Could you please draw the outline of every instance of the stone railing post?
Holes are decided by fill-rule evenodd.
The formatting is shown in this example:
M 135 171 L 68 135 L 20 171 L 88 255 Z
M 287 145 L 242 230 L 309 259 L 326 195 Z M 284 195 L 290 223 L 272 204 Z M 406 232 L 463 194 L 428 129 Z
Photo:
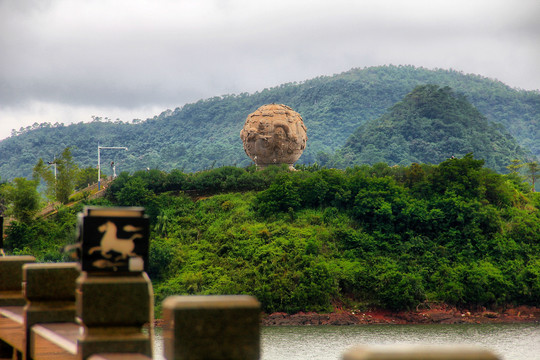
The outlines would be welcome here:
M 0 259 L 0 306 L 24 306 L 26 303 L 22 290 L 23 270 L 23 265 L 29 263 L 35 262 L 35 258 L 32 256 L 2 256 Z
M 163 315 L 165 323 L 163 331 L 164 345 L 164 357 L 169 360 L 177 359 L 188 360 L 202 359 L 211 360 L 223 359 L 254 360 L 260 358 L 260 303 L 253 297 L 244 295 L 232 296 L 172 296 L 163 301 Z
M 77 342 L 77 350 L 79 359 L 85 359 L 94 354 L 105 353 L 136 353 L 152 357 L 153 327 L 153 292 L 151 283 L 145 271 L 148 263 L 148 220 L 142 208 L 86 208 L 79 221 L 81 266 L 82 272 L 77 281 L 76 301 L 77 322 L 82 325 L 82 333 Z M 150 324 L 150 331 L 145 333 L 141 330 L 145 324 Z
M 4 217 L 0 215 L 0 254 L 1 256 L 5 255 L 3 250 L 4 246 L 3 241 L 4 237 L 3 233 L 4 229 Z
M 85 359 L 92 354 L 103 353 L 138 353 L 152 357 L 152 334 L 145 334 L 141 331 L 143 326 L 152 321 L 153 297 L 151 283 L 146 273 L 129 276 L 100 276 L 83 273 L 77 281 L 77 310 L 78 322 L 85 327 L 78 341 L 78 352 L 81 359 Z
M 499 358 L 487 349 L 477 347 L 461 346 L 440 346 L 442 345 L 432 346 L 412 345 L 394 346 L 391 345 L 387 346 L 361 346 L 353 347 L 344 354 L 342 360 L 416 360 L 420 359 L 425 360 L 499 360 Z
M 23 267 L 23 281 L 24 293 L 27 300 L 27 303 L 24 309 L 24 323 L 26 334 L 26 350 L 27 358 L 29 360 L 31 336 L 30 332 L 33 325 L 40 323 L 62 323 L 75 321 L 75 282 L 80 273 L 78 263 L 52 263 L 40 264 L 25 264 Z
M 26 301 L 22 292 L 22 268 L 24 264 L 35 262 L 34 256 L 0 256 L 0 307 L 20 307 L 25 305 Z M 16 332 L 9 329 L 0 331 L 3 337 L 0 340 L 0 358 L 10 358 L 17 355 L 17 351 L 13 346 L 13 341 L 22 342 L 20 338 L 15 339 L 21 335 Z M 4 320 L 9 321 L 9 319 L 5 319 L 1 315 L 0 323 L 4 323 Z M 6 335 L 9 339 L 3 336 Z

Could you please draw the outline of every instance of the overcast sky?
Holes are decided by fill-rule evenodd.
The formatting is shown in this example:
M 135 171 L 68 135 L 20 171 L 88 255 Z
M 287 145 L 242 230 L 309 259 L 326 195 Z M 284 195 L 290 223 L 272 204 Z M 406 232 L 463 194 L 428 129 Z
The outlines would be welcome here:
M 143 119 L 200 99 L 220 95 L 255 91 L 289 82 L 306 80 L 317 76 L 337 74 L 352 68 L 390 64 L 452 69 L 497 79 L 511 86 L 529 90 L 540 90 L 540 1 L 536 0 L 282 0 L 260 1 L 252 0 L 0 0 L 0 139 L 10 136 L 11 130 L 37 123 L 90 121 L 93 115 L 129 121 L 135 118 Z

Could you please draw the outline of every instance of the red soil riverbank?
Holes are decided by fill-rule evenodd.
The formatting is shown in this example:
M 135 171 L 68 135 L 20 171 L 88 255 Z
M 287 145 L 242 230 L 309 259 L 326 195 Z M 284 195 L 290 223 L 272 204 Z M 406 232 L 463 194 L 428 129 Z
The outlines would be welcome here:
M 280 313 L 264 314 L 262 320 L 263 326 L 289 326 L 312 325 L 351 325 L 374 324 L 446 324 L 469 323 L 475 324 L 488 323 L 507 323 L 540 322 L 540 308 L 526 306 L 522 306 L 491 311 L 483 309 L 476 311 L 472 311 L 464 309 L 459 309 L 445 305 L 432 306 L 421 309 L 405 312 L 395 312 L 380 310 L 372 310 L 366 311 L 339 309 L 327 314 L 311 313 L 312 312 L 292 314 Z
M 262 315 L 262 326 L 268 326 L 339 325 L 397 324 L 453 324 L 468 323 L 472 324 L 495 323 L 531 323 L 540 322 L 540 308 L 528 306 L 510 307 L 493 311 L 482 309 L 475 311 L 460 309 L 446 305 L 432 305 L 425 308 L 406 312 L 394 312 L 383 310 L 369 310 L 365 311 L 337 308 L 331 313 L 323 314 L 312 312 L 302 312 L 294 314 L 290 314 L 279 312 Z M 163 319 L 156 319 L 153 324 L 159 327 L 163 326 Z

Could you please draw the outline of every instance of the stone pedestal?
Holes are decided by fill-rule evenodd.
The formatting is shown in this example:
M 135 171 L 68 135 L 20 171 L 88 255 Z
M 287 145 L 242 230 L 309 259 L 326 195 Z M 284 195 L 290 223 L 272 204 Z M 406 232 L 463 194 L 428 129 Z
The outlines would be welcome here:
M 151 283 L 146 273 L 127 273 L 114 276 L 110 274 L 103 275 L 82 273 L 77 280 L 77 320 L 83 327 L 82 333 L 78 340 L 78 355 L 82 360 L 93 354 L 100 353 L 137 353 L 152 356 L 153 330 L 146 334 L 142 332 L 143 325 L 149 323 L 152 330 L 153 316 L 153 293 Z
M 165 358 L 169 360 L 178 359 L 188 360 L 203 359 L 207 360 L 218 359 L 235 359 L 254 360 L 260 358 L 260 304 L 254 297 L 240 295 L 238 296 L 173 296 L 166 299 L 163 303 L 163 316 L 165 322 L 163 332 Z

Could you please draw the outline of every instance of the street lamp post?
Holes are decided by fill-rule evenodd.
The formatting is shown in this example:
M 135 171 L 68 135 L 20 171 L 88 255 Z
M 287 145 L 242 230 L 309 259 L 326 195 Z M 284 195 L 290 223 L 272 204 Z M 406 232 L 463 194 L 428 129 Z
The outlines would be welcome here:
M 57 185 L 57 162 L 55 157 L 54 161 L 50 162 L 49 160 L 48 164 L 51 165 L 55 166 L 54 167 L 54 187 L 55 195 L 56 197 Z
M 54 167 L 54 174 L 55 182 L 56 184 L 57 174 L 57 165 L 56 158 L 55 160 L 51 162 L 50 161 L 46 164 L 51 165 L 55 166 Z
M 122 149 L 127 151 L 129 149 L 126 147 L 113 147 L 99 146 L 98 144 L 98 190 L 102 189 L 101 188 L 101 175 L 100 156 L 100 150 L 103 149 Z

